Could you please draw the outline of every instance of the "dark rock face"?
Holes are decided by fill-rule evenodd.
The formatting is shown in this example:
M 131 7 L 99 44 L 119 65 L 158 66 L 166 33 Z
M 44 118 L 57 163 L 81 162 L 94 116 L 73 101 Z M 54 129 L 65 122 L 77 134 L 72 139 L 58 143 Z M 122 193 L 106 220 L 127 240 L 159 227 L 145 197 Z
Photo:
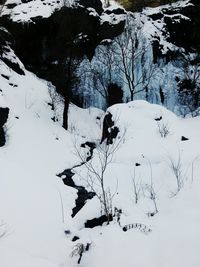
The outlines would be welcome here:
M 189 18 L 190 20 L 185 19 L 181 18 L 177 15 L 177 19 L 180 19 L 180 22 L 176 21 L 176 18 L 176 17 L 165 17 L 164 22 L 165 20 L 166 26 L 167 28 L 170 33 L 169 41 L 170 41 L 176 45 L 184 48 L 188 51 L 194 52 L 196 49 L 199 53 L 200 51 L 200 42 L 199 44 L 200 36 L 200 15 L 199 17 L 200 11 L 200 7 L 199 2 L 198 4 L 196 0 L 191 1 L 195 5 L 186 7 L 181 10 L 181 14 Z M 166 9 L 165 14 L 170 15 L 172 15 L 168 13 Z
M 6 142 L 5 131 L 3 127 L 4 125 L 7 121 L 9 113 L 9 109 L 7 108 L 0 108 L 0 147 L 4 146 Z
M 196 52 L 200 53 L 200 15 L 199 17 L 200 10 L 200 6 L 198 0 L 191 0 L 191 5 L 177 9 L 164 9 L 159 13 L 151 15 L 150 18 L 154 20 L 163 20 L 165 27 L 164 32 L 166 32 L 166 38 L 168 42 L 185 49 L 186 53 L 191 52 Z M 159 37 L 155 37 L 153 42 L 153 46 L 154 60 L 155 61 L 160 58 L 165 58 L 167 62 L 177 59 L 180 55 L 179 51 L 169 51 L 164 56 L 161 51 L 162 47 L 160 43 Z
M 79 4 L 87 8 L 90 7 L 95 9 L 98 14 L 101 14 L 103 12 L 102 3 L 101 1 L 95 0 L 79 0 Z
M 12 34 L 14 41 L 11 46 L 14 50 L 27 69 L 33 72 L 39 77 L 51 81 L 56 87 L 59 92 L 63 94 L 67 87 L 68 80 L 67 73 L 67 62 L 69 58 L 80 59 L 85 55 L 90 59 L 93 57 L 96 46 L 104 39 L 113 38 L 121 33 L 124 27 L 124 22 L 119 22 L 119 24 L 111 25 L 108 23 L 101 23 L 100 17 L 92 14 L 90 9 L 86 7 L 94 7 L 99 14 L 102 12 L 102 5 L 100 0 L 91 0 L 89 1 L 81 0 L 78 6 L 73 7 L 64 7 L 61 9 L 54 12 L 50 17 L 46 18 L 38 17 L 32 18 L 32 22 L 28 23 L 14 22 L 5 16 L 0 18 L 0 24 L 2 25 Z M 68 91 L 68 97 L 70 94 Z

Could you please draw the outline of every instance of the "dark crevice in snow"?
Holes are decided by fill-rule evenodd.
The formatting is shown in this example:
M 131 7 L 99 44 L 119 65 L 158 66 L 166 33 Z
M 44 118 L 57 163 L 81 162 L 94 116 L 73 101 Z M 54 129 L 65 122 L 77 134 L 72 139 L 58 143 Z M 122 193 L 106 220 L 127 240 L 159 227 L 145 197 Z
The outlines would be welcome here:
M 95 193 L 93 192 L 88 192 L 84 187 L 80 186 L 79 186 L 74 187 L 78 190 L 77 196 L 78 194 L 78 196 L 76 200 L 76 206 L 73 208 L 72 213 L 72 217 L 74 217 L 82 208 L 85 204 L 87 200 L 92 199 L 95 195 Z
M 94 194 L 96 193 L 87 191 L 83 186 L 79 186 L 75 184 L 72 178 L 75 174 L 72 170 L 83 165 L 92 158 L 93 154 L 93 150 L 96 148 L 96 144 L 94 142 L 90 142 L 88 141 L 80 145 L 84 148 L 89 148 L 88 157 L 87 155 L 86 162 L 82 162 L 79 164 L 74 166 L 73 168 L 64 170 L 63 172 L 57 175 L 58 177 L 62 178 L 64 184 L 71 187 L 75 188 L 78 192 L 77 193 L 76 205 L 72 210 L 72 217 L 74 217 L 82 208 L 85 204 L 87 200 L 91 199 L 96 195 Z
M 72 217 L 74 217 L 82 208 L 85 204 L 87 200 L 92 199 L 95 195 L 95 193 L 93 192 L 89 192 L 82 186 L 77 186 L 74 182 L 72 178 L 73 177 L 75 173 L 73 173 L 72 169 L 66 169 L 61 173 L 57 175 L 62 178 L 64 184 L 71 187 L 75 188 L 78 192 L 77 193 L 77 197 L 75 202 L 76 204 L 74 208 L 72 210 Z M 83 165 L 82 163 L 81 165 Z

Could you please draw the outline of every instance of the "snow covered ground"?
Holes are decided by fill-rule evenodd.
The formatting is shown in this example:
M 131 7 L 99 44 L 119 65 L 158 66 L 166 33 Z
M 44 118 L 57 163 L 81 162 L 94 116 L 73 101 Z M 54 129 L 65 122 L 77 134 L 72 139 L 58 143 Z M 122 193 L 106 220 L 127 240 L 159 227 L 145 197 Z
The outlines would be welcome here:
M 5 146 L 0 148 L 0 267 L 70 267 L 74 266 L 89 267 L 122 267 L 198 267 L 200 263 L 199 247 L 200 243 L 200 205 L 200 117 L 181 119 L 161 106 L 150 104 L 144 101 L 137 101 L 113 106 L 109 109 L 115 124 L 120 131 L 116 140 L 110 148 L 114 148 L 110 162 L 106 167 L 104 178 L 106 192 L 111 196 L 112 210 L 115 208 L 123 210 L 118 221 L 116 217 L 110 224 L 91 228 L 84 228 L 85 221 L 101 216 L 102 207 L 97 197 L 88 200 L 85 206 L 72 218 L 71 214 L 77 197 L 77 190 L 64 184 L 57 174 L 80 163 L 81 159 L 77 150 L 83 155 L 89 150 L 79 147 L 82 142 L 91 141 L 97 144 L 92 160 L 88 164 L 95 167 L 96 172 L 101 171 L 101 160 L 106 148 L 105 144 L 99 145 L 101 134 L 104 112 L 94 108 L 83 110 L 71 104 L 69 114 L 69 131 L 65 131 L 61 126 L 62 100 L 56 102 L 56 110 L 51 109 L 52 100 L 47 82 L 24 70 L 26 75 L 17 74 L 0 61 L 0 106 L 10 108 L 8 121 L 5 126 L 7 142 Z M 89 190 L 88 177 L 94 180 L 94 188 L 98 195 L 102 193 L 94 173 L 89 172 L 86 164 L 74 169 L 75 173 L 73 179 L 76 184 L 84 186 Z M 77 263 L 79 258 L 75 248 L 90 243 L 90 249 L 83 254 L 80 264 Z M 131 229 L 124 232 L 123 227 L 129 224 Z M 180 189 L 177 183 L 177 173 L 180 180 Z M 71 241 L 74 236 L 80 237 L 77 241 Z M 139 194 L 137 204 L 135 191 Z M 51 119 L 56 116 L 57 123 Z

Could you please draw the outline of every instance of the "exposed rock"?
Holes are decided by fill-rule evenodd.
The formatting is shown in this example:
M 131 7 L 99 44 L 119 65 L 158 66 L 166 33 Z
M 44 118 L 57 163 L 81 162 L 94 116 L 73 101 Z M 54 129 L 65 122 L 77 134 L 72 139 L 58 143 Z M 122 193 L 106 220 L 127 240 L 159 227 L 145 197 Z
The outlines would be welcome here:
M 87 142 L 83 144 L 81 144 L 81 147 L 85 147 L 83 148 L 89 147 L 88 158 L 87 156 L 86 161 L 92 160 L 91 159 L 93 155 L 93 151 L 96 147 L 96 144 L 92 142 Z
M 74 236 L 72 239 L 72 242 L 74 242 L 80 239 L 78 236 Z
M 200 6 L 197 0 L 191 0 L 191 5 L 187 5 L 183 7 L 177 8 L 164 8 L 159 12 L 149 16 L 152 20 L 159 21 L 163 21 L 164 23 L 163 33 L 165 33 L 167 41 L 172 44 L 178 47 L 184 48 L 186 51 L 186 53 L 193 52 L 200 52 L 200 42 L 199 44 L 200 36 L 200 15 L 199 17 L 200 10 Z M 161 58 L 165 58 L 167 63 L 180 57 L 181 54 L 179 50 L 174 51 L 168 50 L 168 52 L 163 54 L 162 49 L 162 45 L 160 44 L 160 40 L 158 36 L 155 36 L 152 45 L 153 43 L 154 63 Z
M 82 5 L 87 8 L 88 7 L 94 8 L 95 11 L 99 14 L 101 14 L 103 11 L 102 2 L 98 0 L 79 0 L 79 4 Z
M 184 136 L 182 136 L 181 139 L 181 141 L 188 141 L 190 139 Z
M 102 224 L 108 221 L 108 219 L 106 215 L 103 215 L 98 218 L 90 219 L 92 220 L 87 220 L 85 223 L 85 228 L 95 228 L 93 227 L 104 225 Z M 112 215 L 109 216 L 109 221 L 112 221 L 113 219 Z
M 112 114 L 109 112 L 105 115 L 103 123 L 103 127 L 101 143 L 105 140 L 106 140 L 107 144 L 107 145 L 112 144 L 113 144 L 113 138 L 114 140 L 117 136 L 119 132 L 119 131 L 118 127 L 114 126 L 114 122 L 112 120 Z
M 157 121 L 157 122 L 162 120 L 162 116 L 156 118 L 153 120 Z
M 4 125 L 7 121 L 9 113 L 9 108 L 1 108 L 0 106 L 0 147 L 4 146 L 6 142 L 6 138 L 5 129 L 3 127 Z

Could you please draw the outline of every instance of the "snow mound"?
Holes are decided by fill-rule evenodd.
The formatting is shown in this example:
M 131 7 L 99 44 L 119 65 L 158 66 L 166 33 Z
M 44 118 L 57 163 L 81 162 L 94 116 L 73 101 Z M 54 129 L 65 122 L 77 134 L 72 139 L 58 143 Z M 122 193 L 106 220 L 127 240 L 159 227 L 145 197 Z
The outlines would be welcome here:
M 82 242 L 86 240 L 92 244 L 91 251 L 83 256 L 83 266 L 97 266 L 140 266 L 144 267 L 155 266 L 166 266 L 181 267 L 183 264 L 197 266 L 200 259 L 198 251 L 200 232 L 198 226 L 200 215 L 198 211 L 199 193 L 199 150 L 200 118 L 181 119 L 162 106 L 150 104 L 144 101 L 134 101 L 129 103 L 114 105 L 106 111 L 111 113 L 114 124 L 111 128 L 118 127 L 119 133 L 115 141 L 110 145 L 110 149 L 114 151 L 104 173 L 104 184 L 106 195 L 111 197 L 112 207 L 122 211 L 119 221 L 116 216 L 109 226 L 97 227 L 90 229 L 84 229 L 84 221 L 101 215 L 97 198 L 90 200 L 74 218 L 73 229 L 81 238 Z M 93 180 L 93 187 L 98 196 L 102 194 L 97 175 L 90 170 L 93 166 L 100 174 L 105 153 L 110 154 L 104 143 L 94 151 L 94 156 L 88 166 L 83 165 L 75 170 L 76 175 L 72 178 L 76 184 L 82 185 L 89 189 Z M 180 188 L 178 188 L 176 169 L 178 172 L 178 179 L 180 179 Z M 127 233 L 121 230 L 127 228 Z

